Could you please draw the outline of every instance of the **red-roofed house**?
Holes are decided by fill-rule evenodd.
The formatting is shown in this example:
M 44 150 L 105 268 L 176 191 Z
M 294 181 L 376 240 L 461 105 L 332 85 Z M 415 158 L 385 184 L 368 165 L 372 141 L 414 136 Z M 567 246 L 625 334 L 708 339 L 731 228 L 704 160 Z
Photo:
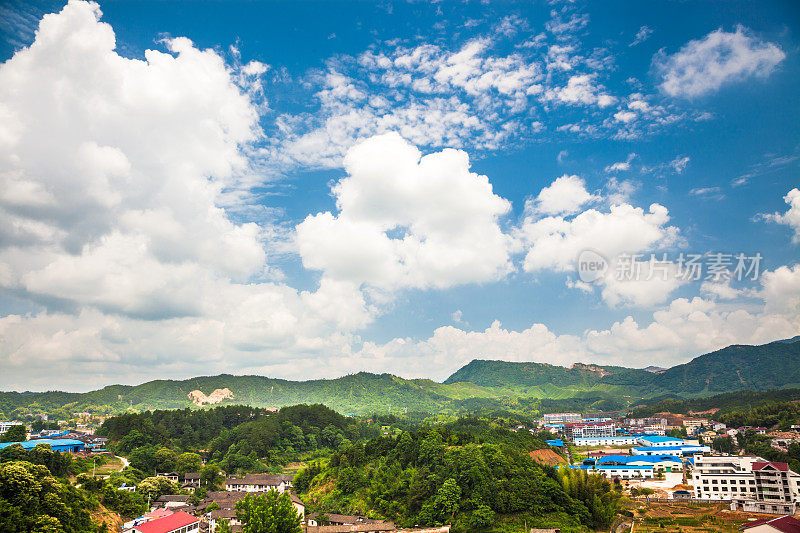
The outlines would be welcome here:
M 753 521 L 745 524 L 740 528 L 744 531 L 748 531 L 748 533 L 773 533 L 777 532 L 788 533 L 800 533 L 800 521 L 791 516 L 782 516 L 777 518 Z
M 199 520 L 195 517 L 185 512 L 180 511 L 159 519 L 149 521 L 139 525 L 134 526 L 133 530 L 138 533 L 194 533 L 199 532 L 200 526 Z

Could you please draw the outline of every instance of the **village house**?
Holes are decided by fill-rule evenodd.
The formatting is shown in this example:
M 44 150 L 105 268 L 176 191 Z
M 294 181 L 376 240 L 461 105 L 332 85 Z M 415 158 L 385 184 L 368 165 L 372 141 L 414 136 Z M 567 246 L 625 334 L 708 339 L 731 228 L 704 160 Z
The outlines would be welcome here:
M 270 490 L 275 490 L 282 492 L 292 487 L 293 475 L 248 474 L 240 477 L 233 476 L 226 479 L 225 486 L 227 491 L 238 492 L 264 492 Z
M 176 512 L 164 517 L 150 520 L 134 526 L 129 531 L 133 533 L 196 533 L 200 531 L 200 523 L 199 519 L 185 512 Z
M 162 504 L 164 508 L 168 509 L 177 507 L 181 507 L 186 506 L 188 501 L 190 497 L 189 495 L 161 495 L 156 499 L 156 504 Z
M 311 514 L 307 517 L 307 525 L 311 526 L 328 525 L 347 525 L 370 524 L 393 524 L 384 520 L 370 519 L 364 516 L 321 513 L 320 512 Z

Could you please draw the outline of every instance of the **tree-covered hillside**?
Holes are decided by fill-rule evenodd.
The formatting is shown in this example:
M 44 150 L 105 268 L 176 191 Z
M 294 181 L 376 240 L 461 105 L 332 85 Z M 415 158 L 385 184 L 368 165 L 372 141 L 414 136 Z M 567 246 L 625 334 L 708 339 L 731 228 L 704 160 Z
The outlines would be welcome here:
M 800 388 L 800 339 L 792 342 L 776 342 L 759 346 L 734 345 L 698 357 L 687 363 L 670 368 L 663 373 L 655 375 L 657 386 L 663 390 L 673 391 L 679 394 L 699 396 L 738 390 L 762 390 L 792 388 Z
M 391 520 L 403 526 L 453 524 L 453 531 L 498 531 L 505 521 L 527 522 L 531 527 L 558 527 L 565 531 L 584 531 L 588 528 L 609 528 L 616 515 L 616 505 L 620 494 L 609 482 L 581 471 L 558 471 L 537 464 L 527 452 L 547 446 L 538 437 L 525 432 L 514 433 L 475 419 L 462 419 L 456 423 L 404 432 L 398 437 L 381 437 L 339 448 L 326 464 L 314 463 L 295 478 L 295 486 L 312 510 L 329 513 L 338 512 L 365 514 Z
M 800 387 L 800 340 L 775 342 L 761 346 L 733 346 L 704 355 L 660 373 L 620 367 L 576 364 L 569 368 L 546 364 L 475 360 L 461 368 L 441 384 L 427 379 L 405 379 L 388 374 L 361 373 L 330 379 L 294 381 L 256 376 L 217 375 L 180 380 L 156 380 L 136 386 L 115 385 L 87 393 L 48 392 L 44 393 L 0 392 L 0 418 L 13 419 L 28 413 L 48 413 L 59 419 L 69 418 L 72 412 L 87 411 L 100 414 L 194 407 L 187 395 L 197 389 L 207 396 L 217 389 L 228 389 L 234 397 L 223 400 L 223 405 L 245 404 L 255 407 L 279 407 L 304 403 L 320 403 L 346 414 L 391 413 L 447 413 L 453 415 L 466 412 L 504 410 L 528 416 L 573 405 L 575 410 L 624 409 L 647 398 L 693 398 L 740 390 L 762 390 Z
M 539 363 L 523 363 L 476 360 L 461 368 L 446 380 L 445 384 L 470 383 L 486 387 L 506 388 L 530 397 L 545 391 L 550 399 L 582 395 L 589 391 L 598 393 L 652 397 L 662 395 L 673 395 L 686 398 L 708 396 L 729 391 L 779 389 L 800 387 L 800 340 L 788 340 L 757 346 L 734 345 L 697 357 L 690 362 L 672 367 L 660 373 L 628 368 L 576 364 L 568 368 Z

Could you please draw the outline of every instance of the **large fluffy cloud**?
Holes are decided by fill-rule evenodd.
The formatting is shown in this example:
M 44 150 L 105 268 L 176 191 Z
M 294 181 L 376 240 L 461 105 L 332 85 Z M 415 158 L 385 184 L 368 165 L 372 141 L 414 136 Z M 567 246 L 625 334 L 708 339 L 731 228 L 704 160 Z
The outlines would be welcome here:
M 668 225 L 670 219 L 667 208 L 659 204 L 653 204 L 646 210 L 627 203 L 617 203 L 625 196 L 618 193 L 616 180 L 609 183 L 608 210 L 601 207 L 580 210 L 589 201 L 600 201 L 603 197 L 587 192 L 584 181 L 576 176 L 562 176 L 543 189 L 537 197 L 526 204 L 526 215 L 518 230 L 517 237 L 526 251 L 523 263 L 523 270 L 533 273 L 545 270 L 561 272 L 574 272 L 582 252 L 591 251 L 607 263 L 608 269 L 596 280 L 604 300 L 610 305 L 627 304 L 649 306 L 664 301 L 672 291 L 682 284 L 672 263 L 656 265 L 655 257 L 648 258 L 645 252 L 672 247 L 681 242 L 678 227 Z M 618 276 L 618 272 L 626 267 L 620 261 L 628 261 L 635 272 L 634 276 Z M 568 285 L 592 292 L 592 286 L 584 282 L 571 280 Z
M 0 319 L 0 357 L 6 370 L 5 383 L 16 383 L 38 366 L 42 380 L 101 372 L 126 371 L 140 358 L 153 372 L 178 367 L 193 373 L 208 360 L 242 366 L 252 357 L 263 363 L 287 352 L 299 357 L 340 344 L 350 331 L 364 326 L 372 317 L 356 284 L 325 279 L 316 291 L 304 292 L 264 280 L 267 267 L 262 228 L 253 223 L 234 223 L 222 206 L 226 190 L 235 189 L 248 170 L 246 147 L 259 138 L 258 112 L 245 91 L 233 82 L 238 77 L 215 51 L 197 49 L 184 37 L 167 41 L 167 53 L 148 49 L 143 60 L 124 58 L 115 52 L 115 36 L 110 26 L 99 21 L 101 14 L 96 4 L 72 0 L 60 13 L 44 16 L 33 43 L 0 67 L 0 282 L 6 292 L 39 304 L 40 312 L 28 317 L 10 315 Z
M 215 52 L 198 50 L 185 38 L 168 42 L 170 53 L 148 50 L 144 61 L 123 58 L 116 53 L 114 34 L 109 25 L 98 22 L 99 10 L 95 4 L 71 1 L 60 14 L 44 16 L 34 43 L 0 67 L 0 153 L 0 270 L 5 271 L 3 286 L 35 297 L 55 298 L 97 305 L 120 313 L 150 314 L 150 304 L 175 300 L 174 313 L 194 313 L 181 294 L 217 275 L 243 281 L 259 271 L 265 259 L 255 224 L 232 224 L 216 202 L 222 188 L 231 183 L 246 164 L 239 147 L 257 137 L 256 114 L 247 97 L 233 84 L 221 58 Z
M 327 212 L 310 216 L 297 227 L 297 244 L 305 267 L 323 271 L 326 277 L 366 284 L 380 289 L 446 287 L 463 283 L 495 280 L 510 272 L 510 240 L 499 227 L 499 219 L 510 210 L 510 203 L 493 193 L 491 184 L 486 177 L 470 172 L 466 152 L 449 149 L 423 156 L 418 149 L 396 134 L 384 134 L 362 142 L 349 151 L 343 162 L 348 175 L 333 186 L 338 214 Z
M 661 89 L 670 96 L 696 97 L 718 89 L 724 84 L 750 77 L 767 77 L 785 57 L 785 53 L 775 44 L 762 41 L 753 36 L 744 28 L 739 25 L 733 33 L 719 29 L 698 40 L 692 40 L 673 55 L 657 57 L 656 64 L 662 77 Z

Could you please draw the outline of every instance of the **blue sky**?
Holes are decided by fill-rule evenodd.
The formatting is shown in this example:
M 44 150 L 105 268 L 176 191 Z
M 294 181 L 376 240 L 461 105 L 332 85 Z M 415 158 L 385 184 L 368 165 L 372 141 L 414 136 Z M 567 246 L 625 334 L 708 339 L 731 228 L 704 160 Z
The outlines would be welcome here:
M 795 2 L 380 2 L 76 2 L 8 3 L 0 9 L 0 112 L 10 117 L 0 135 L 0 214 L 8 230 L 0 233 L 0 356 L 9 370 L 0 387 L 91 389 L 80 376 L 93 375 L 95 385 L 230 371 L 297 378 L 338 375 L 362 370 L 441 379 L 473 358 L 668 366 L 731 343 L 759 343 L 800 334 L 800 186 L 799 7 Z M 757 279 L 676 280 L 680 256 L 718 253 L 762 256 Z M 629 254 L 666 257 L 667 279 L 613 280 L 614 272 Z M 598 252 L 610 265 L 604 279 L 585 281 L 576 269 L 577 255 L 586 248 Z

